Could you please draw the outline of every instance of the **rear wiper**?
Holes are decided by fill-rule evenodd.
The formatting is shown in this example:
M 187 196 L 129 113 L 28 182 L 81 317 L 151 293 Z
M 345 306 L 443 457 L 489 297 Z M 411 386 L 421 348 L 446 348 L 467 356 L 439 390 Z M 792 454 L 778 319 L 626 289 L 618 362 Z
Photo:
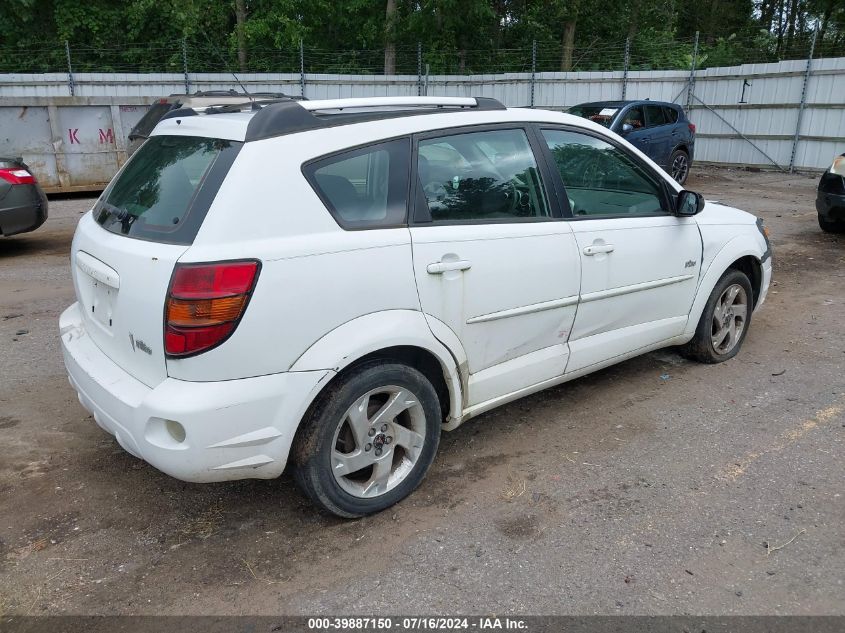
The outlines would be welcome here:
M 131 226 L 140 216 L 133 215 L 127 210 L 104 201 L 99 204 L 101 209 L 109 213 L 110 217 L 120 223 L 122 235 L 128 235 Z
M 105 209 L 111 215 L 122 221 L 131 215 L 126 209 L 117 206 L 104 201 L 101 201 L 100 205 L 101 209 Z

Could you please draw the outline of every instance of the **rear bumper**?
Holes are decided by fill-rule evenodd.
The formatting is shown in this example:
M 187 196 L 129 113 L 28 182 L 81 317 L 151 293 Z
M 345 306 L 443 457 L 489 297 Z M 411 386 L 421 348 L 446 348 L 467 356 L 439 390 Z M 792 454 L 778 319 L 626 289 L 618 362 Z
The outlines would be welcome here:
M 329 371 L 295 372 L 220 382 L 189 382 L 167 378 L 153 389 L 141 383 L 110 360 L 85 333 L 78 304 L 73 304 L 59 318 L 64 359 L 71 385 L 77 392 L 80 402 L 93 416 L 99 426 L 114 436 L 125 450 L 167 474 L 184 481 L 209 482 L 251 478 L 275 478 L 283 472 L 296 429 L 309 404 L 334 373 Z
M 0 201 L 0 235 L 9 236 L 34 230 L 38 228 L 46 221 L 48 213 L 48 204 L 45 194 L 35 184 L 24 184 L 22 185 L 13 185 L 5 196 Z

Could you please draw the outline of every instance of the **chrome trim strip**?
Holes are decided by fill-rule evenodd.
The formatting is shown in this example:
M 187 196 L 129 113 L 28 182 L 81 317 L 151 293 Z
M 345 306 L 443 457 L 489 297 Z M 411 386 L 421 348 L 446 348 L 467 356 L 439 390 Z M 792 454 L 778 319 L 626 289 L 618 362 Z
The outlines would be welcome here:
M 519 316 L 557 308 L 572 306 L 578 303 L 578 296 L 572 296 L 560 299 L 543 302 L 496 312 L 469 318 L 465 323 L 472 324 L 486 322 L 515 316 Z
M 656 288 L 686 281 L 694 278 L 693 274 L 680 276 L 651 281 L 625 286 L 594 292 L 581 295 L 580 301 L 584 303 L 623 295 L 645 290 Z

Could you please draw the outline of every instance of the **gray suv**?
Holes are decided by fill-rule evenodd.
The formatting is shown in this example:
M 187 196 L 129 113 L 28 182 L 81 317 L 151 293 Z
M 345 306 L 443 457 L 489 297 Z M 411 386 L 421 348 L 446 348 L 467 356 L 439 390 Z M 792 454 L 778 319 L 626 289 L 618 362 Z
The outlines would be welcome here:
M 605 126 L 620 135 L 648 156 L 670 174 L 680 185 L 685 183 L 692 163 L 695 137 L 695 125 L 689 121 L 681 105 L 673 103 L 645 100 L 643 101 L 610 101 L 586 103 L 570 107 L 569 112 Z

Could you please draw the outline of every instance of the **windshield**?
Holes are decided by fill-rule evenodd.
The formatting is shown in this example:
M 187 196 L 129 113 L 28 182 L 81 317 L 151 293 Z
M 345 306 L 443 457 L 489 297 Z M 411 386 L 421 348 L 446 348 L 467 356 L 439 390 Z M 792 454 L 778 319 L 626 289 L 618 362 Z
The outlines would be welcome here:
M 619 107 L 600 105 L 578 105 L 569 109 L 569 113 L 584 118 L 588 119 L 605 127 L 609 128 L 612 124 L 614 118 L 621 108 Z
M 242 143 L 232 141 L 201 137 L 161 135 L 152 137 L 136 152 L 103 194 L 94 209 L 94 218 L 104 228 L 114 233 L 145 239 L 178 243 L 192 243 L 203 217 L 194 218 L 189 222 L 189 213 L 203 191 L 210 187 L 215 190 L 205 197 L 203 216 Z M 213 177 L 216 162 L 220 164 Z
M 178 104 L 165 102 L 161 102 L 151 105 L 147 111 L 132 129 L 129 135 L 129 139 L 133 140 L 137 138 L 148 138 L 153 129 L 166 113 L 172 109 L 178 107 Z

